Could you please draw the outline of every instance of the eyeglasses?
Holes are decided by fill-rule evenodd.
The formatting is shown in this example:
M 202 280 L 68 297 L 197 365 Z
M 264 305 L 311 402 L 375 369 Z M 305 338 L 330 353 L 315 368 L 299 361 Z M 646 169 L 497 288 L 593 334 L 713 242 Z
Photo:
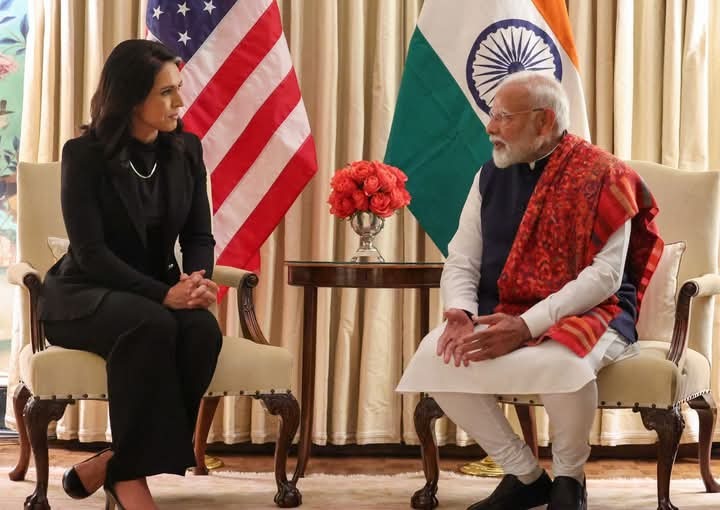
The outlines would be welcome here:
M 542 111 L 547 108 L 534 108 L 526 110 L 514 112 L 495 112 L 491 110 L 489 114 L 490 119 L 502 123 L 506 122 L 512 117 L 516 115 L 533 112 Z

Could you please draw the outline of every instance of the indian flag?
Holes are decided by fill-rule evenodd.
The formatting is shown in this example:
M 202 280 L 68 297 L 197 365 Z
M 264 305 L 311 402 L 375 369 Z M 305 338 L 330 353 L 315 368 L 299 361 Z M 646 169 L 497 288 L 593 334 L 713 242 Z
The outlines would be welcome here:
M 426 0 L 411 40 L 385 157 L 386 162 L 402 169 L 408 176 L 407 188 L 412 197 L 411 211 L 445 256 L 448 243 L 456 231 L 461 210 L 475 174 L 486 160 L 491 158 L 492 148 L 485 130 L 495 93 L 503 79 L 510 74 L 523 70 L 551 73 L 561 82 L 570 99 L 570 131 L 589 140 L 589 132 L 584 99 L 578 69 L 578 61 L 564 0 L 501 0 L 489 1 L 467 0 Z

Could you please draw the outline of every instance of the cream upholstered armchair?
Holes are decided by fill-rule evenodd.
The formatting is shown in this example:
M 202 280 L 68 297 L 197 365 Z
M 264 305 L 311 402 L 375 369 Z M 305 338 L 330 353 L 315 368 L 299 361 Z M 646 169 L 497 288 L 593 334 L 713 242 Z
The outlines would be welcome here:
M 630 409 L 640 413 L 644 426 L 658 434 L 657 494 L 659 510 L 675 509 L 670 500 L 669 489 L 671 474 L 684 426 L 680 405 L 687 403 L 699 416 L 699 458 L 701 475 L 707 492 L 720 492 L 720 487 L 710 471 L 710 456 L 717 411 L 710 389 L 712 351 L 713 296 L 720 293 L 720 277 L 718 273 L 718 244 L 720 240 L 720 173 L 680 171 L 649 162 L 629 161 L 630 165 L 643 177 L 657 200 L 660 211 L 657 220 L 666 247 L 644 299 L 638 324 L 640 354 L 604 368 L 598 375 L 599 407 L 610 409 Z M 430 509 L 437 506 L 438 454 L 432 423 L 444 414 L 431 397 L 423 397 L 415 410 L 415 425 L 421 442 L 426 485 L 412 496 L 412 508 Z M 540 405 L 537 395 L 498 395 L 498 402 L 515 404 L 525 439 L 537 454 L 537 442 L 531 406 Z M 672 244 L 684 242 L 685 254 Z
M 36 308 L 44 274 L 59 256 L 57 240 L 66 237 L 60 206 L 60 163 L 36 164 L 20 163 L 18 170 L 18 230 L 19 262 L 9 268 L 8 277 L 11 282 L 27 289 L 22 302 L 24 347 L 19 356 L 20 383 L 13 396 L 15 418 L 20 438 L 20 456 L 17 466 L 9 475 L 13 481 L 23 480 L 28 468 L 31 448 L 35 459 L 37 478 L 36 490 L 26 499 L 25 508 L 37 510 L 50 508 L 47 498 L 48 474 L 48 454 L 47 431 L 50 422 L 61 418 L 67 405 L 80 400 L 107 400 L 105 360 L 95 354 L 46 345 Z M 252 272 L 217 265 L 212 278 L 217 284 L 238 288 L 238 306 L 244 338 L 225 337 L 215 372 L 201 406 L 195 433 L 196 474 L 207 474 L 204 461 L 207 437 L 214 413 L 221 395 L 244 395 L 260 399 L 269 412 L 280 417 L 279 433 L 275 451 L 276 505 L 283 507 L 294 507 L 301 504 L 302 498 L 296 486 L 297 476 L 289 481 L 286 476 L 286 464 L 289 447 L 299 424 L 299 405 L 290 390 L 293 362 L 291 354 L 283 348 L 271 346 L 262 333 L 255 316 L 251 292 L 259 280 Z

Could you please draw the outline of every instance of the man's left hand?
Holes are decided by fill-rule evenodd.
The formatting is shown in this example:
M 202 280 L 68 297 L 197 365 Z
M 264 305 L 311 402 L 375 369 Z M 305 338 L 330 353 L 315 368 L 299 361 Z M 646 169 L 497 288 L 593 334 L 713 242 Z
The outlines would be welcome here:
M 467 367 L 471 361 L 481 361 L 496 358 L 509 353 L 521 347 L 532 338 L 531 334 L 525 322 L 521 317 L 500 313 L 490 315 L 474 317 L 472 321 L 476 324 L 487 324 L 488 328 L 468 335 L 460 340 L 453 354 L 457 367 L 461 362 Z

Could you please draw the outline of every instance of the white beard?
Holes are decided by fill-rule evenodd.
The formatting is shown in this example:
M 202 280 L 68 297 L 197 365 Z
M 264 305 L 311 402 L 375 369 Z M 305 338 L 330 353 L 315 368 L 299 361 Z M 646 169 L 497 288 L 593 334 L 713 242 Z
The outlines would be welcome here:
M 537 154 L 545 141 L 538 137 L 526 143 L 518 142 L 512 145 L 505 143 L 504 147 L 500 149 L 494 147 L 492 153 L 493 161 L 498 168 L 506 168 L 512 165 L 520 163 L 528 163 L 534 161 L 542 155 Z

